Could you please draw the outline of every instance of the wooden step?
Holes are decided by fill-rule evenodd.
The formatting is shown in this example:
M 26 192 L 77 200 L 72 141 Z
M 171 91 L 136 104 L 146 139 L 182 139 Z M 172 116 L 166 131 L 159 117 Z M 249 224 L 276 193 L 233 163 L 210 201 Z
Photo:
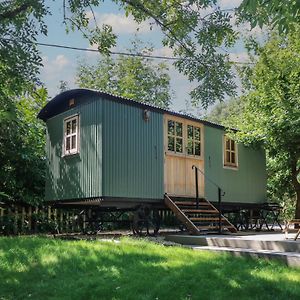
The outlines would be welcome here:
M 237 233 L 237 230 L 235 226 L 230 223 L 232 225 L 229 225 L 223 226 L 229 230 L 227 231 L 230 231 L 232 233 Z M 229 221 L 228 222 L 229 224 Z
M 200 230 L 206 230 L 215 229 L 219 229 L 219 226 L 215 225 L 211 226 L 198 226 L 196 227 Z M 225 228 L 223 225 L 222 228 Z
M 178 201 L 174 201 L 165 193 L 165 203 L 168 208 L 171 209 L 176 216 L 187 228 L 191 233 L 196 234 L 200 234 L 200 232 L 214 232 L 219 231 L 218 220 L 219 222 L 219 211 L 213 204 L 206 200 L 201 199 L 199 202 L 199 206 L 197 209 L 196 206 L 197 205 L 196 201 L 183 201 L 178 198 Z M 234 225 L 225 217 L 221 214 L 221 230 L 227 229 L 231 232 L 235 232 L 237 231 Z M 213 224 L 209 226 L 209 223 L 213 223 Z M 197 216 L 198 213 L 201 216 Z
M 198 204 L 194 201 L 175 201 L 175 204 L 178 206 L 195 206 Z M 210 206 L 210 204 L 206 202 L 199 202 L 199 206 Z
M 210 213 L 217 214 L 218 212 L 218 211 L 214 209 L 215 210 L 207 209 L 183 209 L 181 210 L 185 213 Z
M 217 229 L 219 229 L 219 226 L 218 225 L 208 226 L 210 225 L 206 225 L 204 226 L 198 226 L 196 227 L 200 230 L 202 230 Z M 233 226 L 226 226 L 222 225 L 222 227 L 221 225 L 222 229 L 226 229 L 230 231 L 231 231 L 232 227 Z
M 217 217 L 190 217 L 189 219 L 192 221 L 209 221 L 207 222 L 212 221 L 219 221 L 219 218 Z M 222 221 L 226 220 L 223 216 L 221 219 Z
M 189 219 L 172 200 L 166 193 L 164 199 L 164 200 L 167 207 L 171 209 L 178 219 L 187 227 L 189 231 L 195 234 L 198 234 L 199 232 L 198 228 L 192 223 Z

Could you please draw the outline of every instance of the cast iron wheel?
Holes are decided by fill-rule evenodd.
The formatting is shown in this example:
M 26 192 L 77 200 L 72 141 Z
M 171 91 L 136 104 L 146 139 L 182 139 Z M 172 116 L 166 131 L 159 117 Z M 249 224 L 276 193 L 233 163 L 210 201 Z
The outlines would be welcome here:
M 151 206 L 147 205 L 140 205 L 135 211 L 133 217 L 133 234 L 136 235 L 142 236 L 143 235 L 157 235 L 160 228 L 160 219 L 159 214 L 157 209 L 153 209 Z

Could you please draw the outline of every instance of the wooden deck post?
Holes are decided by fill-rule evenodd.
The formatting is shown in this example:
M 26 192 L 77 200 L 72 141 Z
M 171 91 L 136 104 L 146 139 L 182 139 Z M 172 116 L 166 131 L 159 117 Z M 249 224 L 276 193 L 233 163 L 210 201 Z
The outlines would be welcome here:
M 34 230 L 35 233 L 37 233 L 38 229 L 38 218 L 39 208 L 37 207 L 35 207 L 34 211 L 35 215 Z
M 48 215 L 47 216 L 48 220 L 47 220 L 49 224 L 49 221 L 51 221 L 51 207 L 50 206 L 46 207 L 48 208 Z
M 83 217 L 83 232 L 87 231 L 86 230 L 86 211 L 84 208 Z
M 14 206 L 14 231 L 13 229 L 14 233 L 14 234 L 18 234 L 18 207 L 17 205 L 15 206 L 14 204 L 13 208 Z
M 21 221 L 21 233 L 24 233 L 25 217 L 26 213 L 25 207 L 23 206 L 22 206 Z
M 29 206 L 28 211 L 28 225 L 29 231 L 32 231 L 32 208 L 33 207 Z
M 73 233 L 74 231 L 75 226 L 74 228 L 75 222 L 75 215 L 73 210 L 71 220 L 71 227 L 72 225 L 71 229 Z
M 54 212 L 54 219 L 55 229 L 56 233 L 59 233 L 59 228 L 57 220 L 57 210 L 55 207 Z
M 66 215 L 66 232 L 69 232 L 69 212 L 67 212 Z
M 60 224 L 59 223 L 60 229 L 60 233 L 64 232 L 63 231 L 63 212 L 61 208 L 59 211 L 60 216 L 60 220 L 59 222 Z

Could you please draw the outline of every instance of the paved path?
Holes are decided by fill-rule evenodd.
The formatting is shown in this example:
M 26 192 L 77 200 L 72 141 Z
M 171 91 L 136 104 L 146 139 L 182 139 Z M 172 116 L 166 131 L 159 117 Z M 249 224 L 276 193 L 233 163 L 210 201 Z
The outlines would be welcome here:
M 209 246 L 188 246 L 195 250 L 202 251 L 208 251 L 206 250 L 217 252 L 229 253 L 236 256 L 246 256 L 263 258 L 268 259 L 278 259 L 284 262 L 289 266 L 298 267 L 300 267 L 300 253 L 298 252 L 284 252 L 272 250 L 258 250 L 242 248 L 221 247 Z
M 197 251 L 207 251 L 224 252 L 239 256 L 262 257 L 266 259 L 279 259 L 287 264 L 287 265 L 295 267 L 300 267 L 300 240 L 294 241 L 294 234 L 289 234 L 287 240 L 283 233 L 274 232 L 274 233 L 252 233 L 240 233 L 233 235 L 204 235 L 200 236 L 182 235 L 170 235 L 166 237 L 166 239 L 174 242 L 180 243 Z

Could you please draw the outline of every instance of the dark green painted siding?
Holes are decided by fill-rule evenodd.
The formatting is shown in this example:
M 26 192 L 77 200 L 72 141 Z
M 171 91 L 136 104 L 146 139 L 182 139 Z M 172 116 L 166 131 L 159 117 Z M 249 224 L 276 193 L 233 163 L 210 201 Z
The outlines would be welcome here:
M 46 186 L 46 200 L 76 199 L 102 196 L 132 198 L 144 198 L 159 199 L 163 198 L 163 114 L 155 112 L 151 112 L 150 120 L 146 123 L 143 119 L 143 109 L 103 99 L 89 97 L 80 101 L 76 107 L 52 118 L 47 121 L 47 146 L 48 168 Z M 72 156 L 62 157 L 63 125 L 64 118 L 78 113 L 80 118 L 80 153 Z
M 214 181 L 225 191 L 225 195 L 221 201 L 228 202 L 257 203 L 266 202 L 266 176 L 265 153 L 262 149 L 258 150 L 251 149 L 239 144 L 238 147 L 238 169 L 235 170 L 223 168 L 223 142 L 224 130 L 213 128 L 214 127 L 205 126 L 205 167 L 204 167 L 207 177 Z M 218 197 L 216 187 L 207 180 L 205 182 L 205 197 L 211 201 L 217 201 Z
M 102 101 L 94 101 L 88 104 L 80 105 L 66 112 L 52 118 L 47 121 L 47 148 L 48 168 L 46 186 L 46 200 L 55 200 L 72 199 L 92 197 L 97 197 L 102 194 L 102 120 Z M 63 122 L 64 118 L 79 113 L 80 131 L 80 153 L 70 156 L 62 157 L 63 127 Z
M 163 114 L 151 111 L 149 121 L 144 121 L 143 116 L 144 109 L 107 100 L 104 103 L 103 114 L 104 127 L 103 136 L 103 175 L 103 191 L 105 196 L 117 197 L 140 198 L 162 199 L 164 194 L 163 185 Z

